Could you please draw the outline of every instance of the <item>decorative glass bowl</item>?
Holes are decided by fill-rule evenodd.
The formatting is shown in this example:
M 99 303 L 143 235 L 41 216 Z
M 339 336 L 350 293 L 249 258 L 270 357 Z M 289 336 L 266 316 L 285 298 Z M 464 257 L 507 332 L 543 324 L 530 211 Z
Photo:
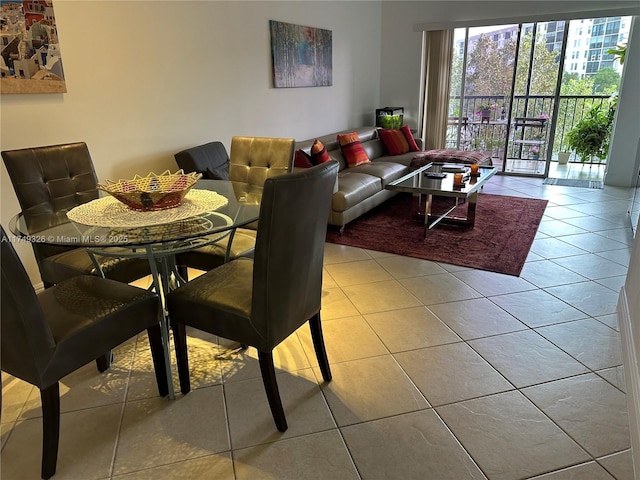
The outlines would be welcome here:
M 185 174 L 182 169 L 172 174 L 168 169 L 160 175 L 151 173 L 144 177 L 136 175 L 130 180 L 120 180 L 116 182 L 108 180 L 103 184 L 98 184 L 98 188 L 108 193 L 133 210 L 140 211 L 152 211 L 168 209 L 179 206 L 188 192 L 202 176 L 200 173 L 191 173 Z

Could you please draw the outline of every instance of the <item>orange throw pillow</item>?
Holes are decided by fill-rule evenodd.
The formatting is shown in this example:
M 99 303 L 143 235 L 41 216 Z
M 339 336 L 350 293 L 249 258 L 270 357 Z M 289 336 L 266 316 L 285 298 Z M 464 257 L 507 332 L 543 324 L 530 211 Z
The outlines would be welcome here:
M 331 158 L 327 152 L 325 147 L 322 142 L 316 139 L 313 144 L 311 148 L 311 160 L 314 165 L 318 165 L 326 162 L 331 161 Z
M 366 152 L 363 147 L 358 135 L 356 131 L 344 134 L 338 134 L 337 138 L 344 156 L 347 161 L 349 167 L 354 167 L 363 164 L 370 163 L 370 160 Z

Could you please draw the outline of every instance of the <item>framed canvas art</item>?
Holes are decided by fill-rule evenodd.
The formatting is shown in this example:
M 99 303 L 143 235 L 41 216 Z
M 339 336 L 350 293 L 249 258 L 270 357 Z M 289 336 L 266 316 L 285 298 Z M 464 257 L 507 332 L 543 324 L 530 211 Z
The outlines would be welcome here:
M 2 94 L 35 93 L 65 93 L 66 87 L 58 39 L 58 35 L 52 0 L 0 0 L 2 28 L 0 62 L 0 90 Z
M 273 82 L 275 88 L 332 86 L 332 32 L 328 30 L 270 20 L 271 45 L 273 65 Z

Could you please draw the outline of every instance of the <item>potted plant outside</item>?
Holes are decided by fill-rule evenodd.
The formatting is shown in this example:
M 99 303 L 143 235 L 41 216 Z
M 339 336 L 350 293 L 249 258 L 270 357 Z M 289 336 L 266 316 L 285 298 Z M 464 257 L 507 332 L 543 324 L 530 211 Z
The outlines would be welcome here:
M 582 162 L 592 161 L 594 158 L 605 159 L 608 153 L 611 130 L 615 111 L 615 103 L 611 103 L 608 108 L 598 105 L 592 107 L 587 113 L 567 134 L 566 140 L 567 146 L 577 154 Z
M 560 147 L 560 149 L 557 156 L 558 162 L 561 165 L 566 165 L 568 162 L 571 155 L 571 153 L 570 148 L 566 145 L 566 141 L 563 141 L 563 142 Z
M 567 151 L 567 149 L 563 147 L 562 147 L 561 151 L 558 154 L 558 164 L 563 165 L 567 164 L 570 156 L 570 151 Z
M 532 159 L 535 160 L 539 160 L 539 153 L 540 151 L 539 147 L 535 146 L 534 146 L 530 148 L 530 151 L 532 155 Z
M 481 123 L 485 123 L 483 122 L 489 123 L 491 119 L 491 112 L 496 109 L 496 105 L 494 104 L 481 104 L 478 108 L 476 115 L 479 115 L 481 118 Z

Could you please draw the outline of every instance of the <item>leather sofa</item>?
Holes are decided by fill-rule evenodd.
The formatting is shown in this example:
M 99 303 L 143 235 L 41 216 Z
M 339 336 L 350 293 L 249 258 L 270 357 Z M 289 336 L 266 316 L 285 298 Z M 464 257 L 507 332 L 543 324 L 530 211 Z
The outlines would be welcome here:
M 339 172 L 332 199 L 328 223 L 344 229 L 345 225 L 398 193 L 386 189 L 385 185 L 408 173 L 410 164 L 417 152 L 414 151 L 394 156 L 388 155 L 382 142 L 378 137 L 377 126 L 366 126 L 325 135 L 302 141 L 296 143 L 296 148 L 309 153 L 316 138 L 322 142 L 331 158 L 339 162 Z M 338 133 L 354 132 L 358 133 L 361 142 L 371 162 L 350 168 L 342 153 L 337 138 Z M 422 143 L 416 138 L 417 145 L 422 149 Z

